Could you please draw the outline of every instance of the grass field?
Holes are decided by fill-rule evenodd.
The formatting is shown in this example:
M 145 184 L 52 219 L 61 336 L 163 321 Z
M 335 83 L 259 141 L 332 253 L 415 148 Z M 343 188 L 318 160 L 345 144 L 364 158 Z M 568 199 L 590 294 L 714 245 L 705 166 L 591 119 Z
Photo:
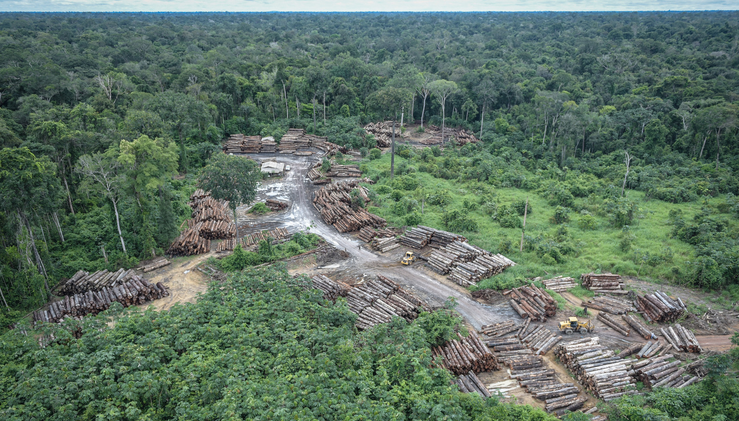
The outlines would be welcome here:
M 603 200 L 595 198 L 577 198 L 564 234 L 561 225 L 555 225 L 550 220 L 557 208 L 548 204 L 546 198 L 533 191 L 513 188 L 494 188 L 488 184 L 475 181 L 464 182 L 436 178 L 428 173 L 416 172 L 408 175 L 418 180 L 418 189 L 411 191 L 403 191 L 403 195 L 411 197 L 418 202 L 417 210 L 420 214 L 423 196 L 447 189 L 452 200 L 445 206 L 435 206 L 426 201 L 421 218 L 421 224 L 445 230 L 444 213 L 457 209 L 477 223 L 478 229 L 473 232 L 460 232 L 473 244 L 494 252 L 500 252 L 519 264 L 503 274 L 480 283 L 480 287 L 490 287 L 494 284 L 505 284 L 517 278 L 545 277 L 564 275 L 578 278 L 580 274 L 588 272 L 611 272 L 653 281 L 668 281 L 684 285 L 686 275 L 695 256 L 692 246 L 670 236 L 669 211 L 680 209 L 687 221 L 700 211 L 703 201 L 678 204 L 667 203 L 657 200 L 646 200 L 642 192 L 627 190 L 626 197 L 638 205 L 637 216 L 626 232 L 611 225 L 609 218 L 599 211 Z M 526 236 L 537 238 L 543 243 L 553 242 L 566 243 L 574 251 L 564 256 L 558 263 L 532 250 L 519 252 L 522 228 L 502 228 L 498 221 L 484 211 L 483 206 L 475 206 L 483 195 L 492 196 L 499 206 L 511 204 L 515 201 L 528 199 L 533 211 L 526 218 Z M 391 187 L 389 176 L 390 159 L 387 153 L 380 159 L 363 162 L 368 175 L 380 175 L 379 183 L 369 187 L 376 192 L 386 192 L 377 195 L 378 199 L 371 211 L 385 218 L 393 226 L 406 226 L 406 219 L 395 211 L 393 206 L 398 196 L 387 192 Z M 583 216 L 579 211 L 588 211 L 594 219 L 593 229 L 584 229 L 578 222 Z M 631 238 L 630 248 L 622 247 L 623 236 Z M 718 197 L 709 200 L 713 204 L 725 199 Z M 405 160 L 396 156 L 396 167 Z

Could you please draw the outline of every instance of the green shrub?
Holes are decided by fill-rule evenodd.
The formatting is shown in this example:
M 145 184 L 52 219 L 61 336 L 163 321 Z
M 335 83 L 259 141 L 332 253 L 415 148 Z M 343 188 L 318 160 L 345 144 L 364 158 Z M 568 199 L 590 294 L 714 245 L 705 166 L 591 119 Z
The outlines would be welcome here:
M 429 196 L 428 203 L 432 205 L 443 206 L 447 206 L 452 202 L 452 198 L 450 192 L 445 189 L 441 189 L 436 191 L 436 193 Z
M 532 213 L 532 204 L 529 202 L 527 207 L 527 201 L 523 199 L 515 201 L 514 201 L 511 206 L 517 213 L 520 216 L 524 216 L 524 214 L 531 215 Z
M 442 218 L 446 229 L 452 232 L 475 232 L 478 230 L 478 226 L 476 222 L 468 217 L 467 214 L 458 210 L 454 210 L 449 212 L 445 212 Z
M 388 194 L 392 192 L 392 188 L 390 186 L 386 185 L 377 185 L 375 188 L 376 192 L 379 194 Z
M 498 222 L 502 228 L 520 228 L 523 226 L 522 219 L 516 215 L 511 213 L 507 213 L 498 217 Z
M 369 156 L 370 160 L 373 160 L 380 159 L 382 154 L 381 150 L 376 148 L 372 148 L 369 152 Z
M 405 194 L 402 191 L 398 190 L 392 190 L 392 192 L 390 196 L 395 202 L 399 201 L 403 198 Z
M 328 159 L 324 157 L 322 163 L 321 167 L 321 171 L 324 172 L 324 173 L 329 171 L 331 167 L 331 163 Z
M 557 263 L 556 259 L 554 259 L 550 254 L 546 254 L 542 256 L 542 263 L 549 266 L 556 265 Z
M 422 221 L 422 216 L 417 211 L 405 216 L 405 224 L 409 226 L 415 226 L 421 223 Z
M 264 214 L 270 212 L 270 210 L 266 205 L 266 204 L 262 202 L 257 202 L 249 211 L 249 213 L 257 214 L 259 215 Z
M 634 202 L 622 197 L 621 198 L 611 199 L 606 199 L 604 202 L 604 209 L 608 216 L 612 225 L 617 228 L 620 228 L 626 225 L 631 225 L 635 218 L 637 210 L 637 206 Z
M 597 229 L 597 221 L 595 217 L 589 214 L 581 215 L 578 221 L 578 228 L 585 230 L 593 230 Z
M 550 222 L 554 224 L 561 224 L 566 223 L 570 221 L 570 209 L 566 207 L 558 206 L 555 210 L 554 215 L 550 218 Z
M 419 181 L 413 176 L 406 175 L 402 175 L 394 178 L 392 182 L 392 186 L 397 189 L 408 191 L 415 190 L 419 185 Z

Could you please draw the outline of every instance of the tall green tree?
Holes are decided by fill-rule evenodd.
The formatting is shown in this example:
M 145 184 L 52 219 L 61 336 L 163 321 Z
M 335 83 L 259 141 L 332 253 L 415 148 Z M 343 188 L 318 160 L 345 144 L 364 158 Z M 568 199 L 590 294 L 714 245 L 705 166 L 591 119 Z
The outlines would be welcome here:
M 256 196 L 256 190 L 258 182 L 261 178 L 260 168 L 256 162 L 247 158 L 219 153 L 212 156 L 205 168 L 201 172 L 198 182 L 202 189 L 210 192 L 213 198 L 228 201 L 233 214 L 237 230 L 237 238 L 239 238 L 237 214 L 236 210 L 239 205 L 251 203 Z
M 392 116 L 393 122 L 391 152 L 391 177 L 394 177 L 394 162 L 395 140 L 395 127 L 398 112 L 407 102 L 411 97 L 411 91 L 407 89 L 393 87 L 389 86 L 382 89 L 371 95 L 367 100 L 373 110 L 379 114 L 383 119 Z

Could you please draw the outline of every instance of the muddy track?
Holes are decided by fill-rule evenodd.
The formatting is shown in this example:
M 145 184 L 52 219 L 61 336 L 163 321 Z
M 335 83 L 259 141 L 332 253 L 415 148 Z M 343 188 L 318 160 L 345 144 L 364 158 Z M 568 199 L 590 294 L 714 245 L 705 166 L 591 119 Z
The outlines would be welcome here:
M 412 290 L 431 305 L 440 307 L 452 296 L 457 302 L 457 310 L 474 328 L 479 329 L 483 325 L 512 319 L 515 315 L 508 305 L 502 306 L 493 306 L 482 304 L 472 299 L 469 294 L 444 284 L 413 267 L 399 266 L 396 261 L 369 251 L 362 242 L 349 235 L 339 233 L 334 227 L 324 223 L 312 203 L 313 192 L 318 189 L 305 177 L 309 169 L 320 157 L 297 157 L 290 155 L 270 155 L 261 154 L 252 156 L 258 160 L 274 158 L 291 166 L 291 169 L 283 179 L 263 183 L 258 192 L 257 201 L 270 197 L 290 201 L 290 206 L 287 211 L 258 218 L 241 216 L 248 206 L 243 207 L 239 216 L 239 224 L 249 224 L 253 227 L 284 227 L 293 232 L 306 229 L 321 236 L 334 246 L 349 253 L 351 257 L 341 265 L 344 271 L 360 278 L 364 276 L 381 274 Z

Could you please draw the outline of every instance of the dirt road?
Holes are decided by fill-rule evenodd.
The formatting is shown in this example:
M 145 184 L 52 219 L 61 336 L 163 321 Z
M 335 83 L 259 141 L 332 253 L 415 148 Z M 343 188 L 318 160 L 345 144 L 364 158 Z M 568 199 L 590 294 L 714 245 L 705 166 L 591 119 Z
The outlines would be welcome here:
M 431 305 L 442 306 L 451 296 L 456 300 L 459 313 L 477 330 L 483 325 L 511 319 L 515 315 L 509 306 L 490 306 L 474 301 L 466 291 L 462 291 L 438 281 L 421 270 L 411 267 L 401 266 L 397 262 L 369 251 L 363 243 L 349 235 L 341 234 L 332 226 L 325 224 L 312 204 L 312 194 L 317 188 L 305 177 L 309 169 L 320 157 L 302 157 L 259 154 L 252 157 L 258 160 L 275 159 L 290 165 L 291 169 L 284 178 L 272 181 L 268 180 L 260 186 L 257 196 L 257 200 L 272 198 L 289 201 L 290 205 L 287 211 L 260 217 L 254 217 L 245 213 L 249 206 L 245 206 L 239 209 L 239 223 L 245 226 L 262 229 L 277 227 L 283 227 L 292 232 L 306 229 L 319 235 L 334 246 L 349 253 L 352 256 L 337 269 L 360 277 L 381 274 L 412 290 Z

